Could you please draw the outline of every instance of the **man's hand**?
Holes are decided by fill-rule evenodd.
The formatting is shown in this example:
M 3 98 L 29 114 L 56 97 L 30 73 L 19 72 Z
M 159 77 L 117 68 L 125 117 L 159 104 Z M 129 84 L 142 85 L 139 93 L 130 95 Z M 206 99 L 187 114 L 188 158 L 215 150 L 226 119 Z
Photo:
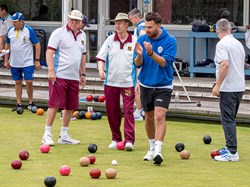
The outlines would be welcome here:
M 100 69 L 99 70 L 99 77 L 101 80 L 105 80 L 106 75 L 104 71 Z
M 48 74 L 48 79 L 53 82 L 57 81 L 56 80 L 56 76 L 54 71 L 49 71 Z
M 216 83 L 212 90 L 212 95 L 219 97 L 220 92 L 220 88 Z
M 83 89 L 85 87 L 86 83 L 86 76 L 81 76 L 80 79 L 80 88 Z
M 146 50 L 146 52 L 148 55 L 152 54 L 153 50 L 152 52 L 152 46 L 150 42 L 144 42 L 144 46 Z
M 143 49 L 141 45 L 137 42 L 136 42 L 135 46 L 135 50 L 137 54 L 137 55 L 142 56 Z
M 35 61 L 35 69 L 38 70 L 41 68 L 41 65 L 39 61 Z
M 7 60 L 7 62 L 4 62 L 4 66 L 6 69 L 10 69 L 10 64 Z

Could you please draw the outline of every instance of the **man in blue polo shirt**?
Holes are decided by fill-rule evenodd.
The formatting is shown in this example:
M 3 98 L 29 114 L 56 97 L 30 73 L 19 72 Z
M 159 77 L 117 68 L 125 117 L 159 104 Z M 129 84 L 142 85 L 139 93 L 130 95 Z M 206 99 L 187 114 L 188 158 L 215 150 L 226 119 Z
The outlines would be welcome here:
M 23 74 L 26 85 L 27 93 L 29 102 L 28 109 L 31 110 L 32 106 L 36 106 L 33 102 L 33 79 L 34 69 L 40 69 L 40 57 L 41 47 L 38 39 L 33 29 L 29 26 L 24 23 L 24 17 L 22 13 L 16 12 L 11 18 L 13 25 L 8 31 L 6 39 L 5 51 L 10 49 L 11 53 L 10 54 L 10 59 L 8 54 L 5 55 L 5 64 L 4 64 L 6 68 L 11 70 L 12 78 L 15 82 L 15 90 L 16 94 L 17 102 L 16 106 L 11 110 L 16 112 L 17 107 L 22 107 L 22 90 Z M 35 46 L 35 61 L 34 57 L 33 46 Z

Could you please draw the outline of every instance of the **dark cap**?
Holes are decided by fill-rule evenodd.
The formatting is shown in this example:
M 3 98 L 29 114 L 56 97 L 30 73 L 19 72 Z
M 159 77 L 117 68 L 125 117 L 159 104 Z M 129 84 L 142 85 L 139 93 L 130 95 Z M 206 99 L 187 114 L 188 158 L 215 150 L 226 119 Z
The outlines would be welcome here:
M 88 19 L 84 14 L 83 16 L 82 22 L 86 27 L 90 27 L 89 22 L 88 24 Z

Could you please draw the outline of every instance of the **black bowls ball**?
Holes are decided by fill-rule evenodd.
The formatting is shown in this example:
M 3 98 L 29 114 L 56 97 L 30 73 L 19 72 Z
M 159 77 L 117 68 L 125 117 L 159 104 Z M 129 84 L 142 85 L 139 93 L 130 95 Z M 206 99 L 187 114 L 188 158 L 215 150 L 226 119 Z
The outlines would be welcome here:
M 46 187 L 54 187 L 56 184 L 56 178 L 53 176 L 48 176 L 44 179 L 44 183 Z
M 179 152 L 180 152 L 185 149 L 185 147 L 184 143 L 179 142 L 179 144 L 178 142 L 175 146 L 176 151 Z
M 203 142 L 206 144 L 210 144 L 212 140 L 211 136 L 207 135 L 206 134 L 203 138 Z
M 97 150 L 97 145 L 95 144 L 89 144 L 88 149 L 89 152 L 91 153 L 95 153 Z

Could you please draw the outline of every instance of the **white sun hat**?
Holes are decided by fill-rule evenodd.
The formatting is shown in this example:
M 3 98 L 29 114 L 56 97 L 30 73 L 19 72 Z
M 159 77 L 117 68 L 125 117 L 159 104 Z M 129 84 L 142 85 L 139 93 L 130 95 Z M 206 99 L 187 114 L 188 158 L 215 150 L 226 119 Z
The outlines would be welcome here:
M 80 22 L 83 18 L 83 15 L 80 11 L 76 10 L 72 10 L 72 11 L 68 13 L 68 17 L 71 19 L 80 20 Z

